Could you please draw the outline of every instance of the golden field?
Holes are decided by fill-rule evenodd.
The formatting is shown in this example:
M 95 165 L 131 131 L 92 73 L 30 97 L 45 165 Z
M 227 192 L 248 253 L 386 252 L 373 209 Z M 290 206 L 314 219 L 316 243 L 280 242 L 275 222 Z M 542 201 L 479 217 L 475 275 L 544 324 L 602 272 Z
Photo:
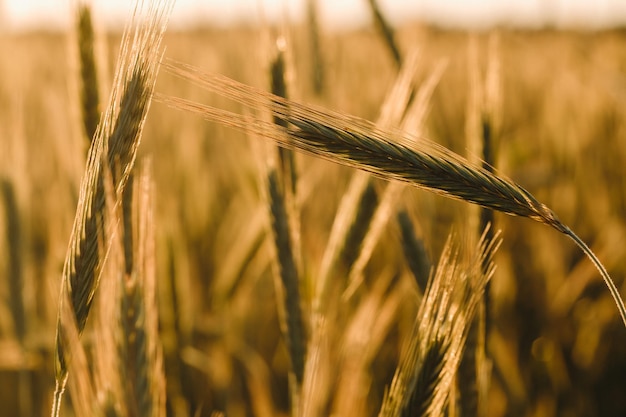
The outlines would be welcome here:
M 272 262 L 274 254 L 264 177 L 268 142 L 171 108 L 158 100 L 151 103 L 139 151 L 138 164 L 149 164 L 154 191 L 155 257 L 159 342 L 162 347 L 167 416 L 208 416 L 219 410 L 229 417 L 289 415 L 289 357 L 280 329 Z M 429 109 L 418 134 L 476 161 L 476 140 L 480 141 L 480 115 L 489 108 L 492 121 L 496 171 L 516 181 L 551 209 L 593 249 L 626 295 L 626 32 L 531 31 L 508 29 L 471 33 L 413 24 L 397 29 L 396 38 L 404 55 L 417 54 L 414 82 L 418 88 L 438 68 L 444 69 L 428 101 Z M 71 232 L 88 145 L 81 122 L 80 75 L 75 33 L 28 33 L 0 35 L 0 307 L 0 416 L 48 416 L 54 388 L 53 354 L 61 274 Z M 626 331 L 599 274 L 582 252 L 560 233 L 528 219 L 496 214 L 494 227 L 502 231 L 502 243 L 495 256 L 496 269 L 489 288 L 486 353 L 490 363 L 484 406 L 488 416 L 621 416 L 626 414 Z M 325 393 L 321 414 L 377 415 L 417 311 L 419 298 L 402 247 L 400 230 L 393 212 L 367 264 L 359 294 L 344 304 L 339 293 L 327 300 L 338 305 L 337 321 L 321 343 L 330 350 L 325 377 L 309 383 Z M 309 35 L 305 27 L 295 26 L 286 30 L 288 97 L 375 121 L 398 72 L 381 38 L 372 27 L 343 34 L 322 33 L 320 43 L 324 80 L 322 92 L 315 92 Z M 335 216 L 354 170 L 303 154 L 296 154 L 300 289 L 305 319 L 312 310 L 313 292 Z M 268 90 L 275 42 L 270 30 L 242 27 L 167 32 L 164 39 L 165 57 Z M 470 241 L 477 228 L 477 210 L 472 206 L 405 185 L 393 209 L 406 210 L 434 265 L 451 231 L 461 243 Z M 248 110 L 161 70 L 155 91 L 241 112 Z M 121 36 L 97 33 L 96 54 L 102 103 L 109 96 Z M 98 345 L 97 328 L 90 317 L 82 341 L 90 361 Z M 333 274 L 338 292 L 345 287 L 348 272 L 338 267 Z M 351 360 L 351 355 L 367 355 L 361 341 L 375 346 L 362 361 Z M 71 394 L 61 415 L 74 415 Z M 461 415 L 456 406 L 447 405 L 446 415 Z M 352 376 L 360 378 L 358 390 L 346 382 Z M 381 193 L 386 182 L 376 178 L 374 188 Z

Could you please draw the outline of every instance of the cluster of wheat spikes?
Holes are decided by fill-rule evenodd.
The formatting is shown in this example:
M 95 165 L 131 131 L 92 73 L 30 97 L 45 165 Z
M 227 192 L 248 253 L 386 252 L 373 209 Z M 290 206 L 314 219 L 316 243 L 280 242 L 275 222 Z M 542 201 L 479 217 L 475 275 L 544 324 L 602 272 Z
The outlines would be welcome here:
M 171 0 L 144 5 L 140 2 L 133 11 L 132 18 L 124 32 L 113 88 L 106 110 L 100 119 L 90 147 L 84 175 L 81 185 L 78 205 L 63 271 L 56 341 L 55 358 L 56 388 L 53 407 L 53 416 L 59 414 L 62 395 L 66 386 L 72 349 L 71 334 L 80 335 L 86 324 L 103 269 L 115 228 L 106 227 L 107 178 L 110 179 L 111 194 L 116 198 L 122 196 L 133 169 L 142 130 L 150 104 L 161 57 L 161 42 L 173 4 Z M 89 133 L 93 114 L 93 94 L 85 92 L 85 129 Z M 88 80 L 94 66 L 82 66 Z M 124 215 L 125 235 L 130 235 L 129 225 Z M 81 11 L 81 22 L 88 20 L 89 14 Z M 128 260 L 128 255 L 126 262 L 128 274 Z M 124 203 L 115 203 L 125 207 Z
M 243 115 L 162 94 L 157 98 L 175 108 L 197 113 L 208 119 L 275 142 L 277 163 L 262 174 L 274 248 L 275 285 L 281 329 L 291 364 L 290 384 L 291 416 L 325 416 L 332 407 L 340 415 L 363 415 L 363 400 L 369 389 L 366 369 L 371 366 L 394 319 L 403 288 L 392 285 L 398 277 L 382 275 L 347 320 L 337 302 L 351 303 L 360 289 L 367 265 L 383 231 L 396 213 L 406 259 L 418 289 L 414 294 L 419 307 L 393 379 L 383 397 L 379 416 L 446 415 L 455 402 L 454 382 L 467 349 L 473 360 L 476 316 L 495 267 L 491 259 L 501 240 L 490 228 L 489 216 L 483 212 L 478 250 L 467 260 L 449 237 L 435 272 L 430 274 L 431 262 L 406 210 L 396 208 L 402 182 L 489 209 L 533 219 L 569 236 L 593 262 L 604 279 L 626 325 L 626 307 L 606 270 L 587 246 L 550 209 L 517 184 L 493 172 L 490 156 L 491 114 L 481 115 L 485 164 L 477 165 L 434 143 L 407 135 L 402 131 L 420 131 L 432 93 L 446 64 L 436 66 L 427 81 L 418 88 L 412 83 L 417 63 L 416 54 L 401 57 L 393 35 L 375 0 L 368 1 L 400 73 L 383 106 L 376 124 L 318 107 L 301 104 L 287 98 L 286 63 L 282 41 L 271 65 L 271 94 L 184 64 L 165 62 L 167 71 L 251 108 L 257 115 Z M 77 415 L 145 416 L 165 414 L 165 382 L 158 340 L 151 180 L 148 168 L 135 175 L 135 159 L 162 55 L 161 42 L 174 1 L 164 0 L 145 6 L 140 1 L 124 33 L 111 98 L 101 118 L 90 7 L 79 4 L 78 25 L 84 131 L 91 140 L 74 223 L 63 271 L 55 349 L 56 387 L 51 415 L 59 416 L 63 392 L 68 384 Z M 303 307 L 301 288 L 303 277 L 299 237 L 295 150 L 361 170 L 355 172 L 339 209 L 315 287 L 310 314 Z M 80 340 L 92 310 L 96 311 L 94 361 L 90 366 Z M 11 184 L 2 184 L 9 217 L 17 216 Z M 14 305 L 18 337 L 23 339 L 23 309 L 17 296 Z M 390 181 L 380 191 L 368 173 Z M 341 327 L 331 321 L 348 321 L 344 334 L 332 334 Z M 21 276 L 19 253 L 10 274 Z M 342 353 L 332 352 L 336 339 L 342 339 Z M 20 278 L 16 278 L 10 293 L 19 294 Z M 329 375 L 338 357 L 339 375 Z M 315 22 L 314 0 L 309 1 L 310 13 Z M 342 274 L 346 282 L 329 282 Z M 9 230 L 9 236 L 19 236 L 19 231 Z M 337 289 L 345 290 L 340 297 L 332 292 Z M 337 390 L 331 406 L 331 390 Z

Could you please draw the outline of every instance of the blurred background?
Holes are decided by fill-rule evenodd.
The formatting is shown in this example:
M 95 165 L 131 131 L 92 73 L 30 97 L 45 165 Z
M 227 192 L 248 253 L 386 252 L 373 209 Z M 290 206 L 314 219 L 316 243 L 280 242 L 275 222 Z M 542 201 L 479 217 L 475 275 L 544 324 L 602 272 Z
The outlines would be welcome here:
M 626 4 L 619 0 L 517 0 L 504 2 L 496 0 L 381 0 L 379 4 L 390 22 L 396 25 L 418 20 L 444 26 L 470 28 L 505 25 L 532 27 L 552 26 L 565 27 L 596 28 L 620 25 L 626 22 Z M 286 14 L 293 22 L 305 20 L 306 0 L 239 0 L 227 1 L 205 0 L 178 0 L 172 19 L 172 27 L 179 29 L 209 23 L 213 25 L 225 26 L 238 22 L 259 22 L 262 15 L 265 19 L 276 21 Z M 54 0 L 3 0 L 0 4 L 0 14 L 3 18 L 2 26 L 22 30 L 35 27 L 56 28 L 68 28 L 71 23 L 71 9 L 75 2 Z M 369 24 L 370 16 L 366 0 L 320 0 L 318 4 L 319 14 L 325 28 L 334 30 L 349 29 Z M 127 14 L 128 2 L 123 0 L 93 1 L 94 10 L 104 25 L 119 26 Z
M 476 145 L 489 136 L 497 170 L 519 183 L 554 210 L 596 253 L 626 295 L 626 2 L 622 0 L 460 0 L 379 0 L 380 9 L 392 28 L 397 56 L 377 26 L 368 0 L 318 0 L 315 20 L 308 15 L 307 1 L 178 1 L 164 43 L 167 57 L 265 89 L 270 89 L 270 61 L 277 55 L 277 37 L 285 47 L 285 76 L 290 97 L 375 121 L 406 57 L 417 57 L 412 80 L 428 108 L 415 135 L 424 136 L 476 161 Z M 255 147 L 259 140 L 153 102 L 138 157 L 150 159 L 154 186 L 159 339 L 163 346 L 168 416 L 210 416 L 222 410 L 229 417 L 289 415 L 289 357 L 280 331 L 272 265 L 273 247 L 263 174 Z M 0 0 L 0 387 L 0 416 L 49 416 L 53 382 L 52 357 L 60 278 L 74 215 L 90 137 L 83 128 L 77 1 Z M 626 330 L 596 269 L 567 238 L 530 220 L 495 214 L 495 227 L 504 233 L 490 290 L 490 322 L 485 343 L 490 369 L 484 413 L 471 415 L 530 417 L 582 416 L 623 417 L 626 413 Z M 418 297 L 394 212 L 368 263 L 363 291 L 352 305 L 340 304 L 341 318 L 331 325 L 326 370 L 331 381 L 318 387 L 326 397 L 325 415 L 375 416 L 393 375 L 403 341 L 412 328 Z M 347 192 L 354 170 L 300 154 L 296 156 L 302 302 L 306 316 L 339 203 Z M 404 188 L 395 207 L 404 210 L 434 265 L 450 232 L 474 228 L 475 208 L 412 188 Z M 127 0 L 93 1 L 93 39 L 101 110 L 106 104 L 119 51 L 120 31 L 132 7 Z M 242 107 L 161 71 L 156 91 L 243 113 Z M 372 341 L 367 359 L 355 364 L 343 351 L 361 352 L 363 340 Z M 98 352 L 91 317 L 83 341 L 90 355 Z M 345 283 L 347 265 L 334 270 L 333 282 Z M 375 201 L 387 185 L 377 178 L 372 186 Z M 349 381 L 357 370 L 361 392 L 350 391 Z M 367 339 L 375 322 L 378 341 Z M 64 415 L 74 415 L 69 399 Z

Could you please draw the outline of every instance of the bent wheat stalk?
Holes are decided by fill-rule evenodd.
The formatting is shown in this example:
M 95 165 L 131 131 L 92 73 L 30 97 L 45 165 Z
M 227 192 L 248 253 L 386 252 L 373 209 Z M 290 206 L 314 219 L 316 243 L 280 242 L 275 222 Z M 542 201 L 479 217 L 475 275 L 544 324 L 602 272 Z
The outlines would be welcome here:
M 289 123 L 287 127 L 280 127 L 254 116 L 239 114 L 175 97 L 158 94 L 157 99 L 175 108 L 196 113 L 208 120 L 244 131 L 249 131 L 273 140 L 282 146 L 291 148 L 338 163 L 367 171 L 385 179 L 402 181 L 416 187 L 428 190 L 444 196 L 472 203 L 512 215 L 526 217 L 547 225 L 570 237 L 589 258 L 600 272 L 616 304 L 622 320 L 626 327 L 626 307 L 617 288 L 607 271 L 592 251 L 570 228 L 560 221 L 554 212 L 519 185 L 512 181 L 471 163 L 464 158 L 441 146 L 425 140 L 417 141 L 398 131 L 380 129 L 370 122 L 321 108 L 284 99 L 217 74 L 205 73 L 188 65 L 167 62 L 163 64 L 169 72 L 258 111 L 269 111 Z

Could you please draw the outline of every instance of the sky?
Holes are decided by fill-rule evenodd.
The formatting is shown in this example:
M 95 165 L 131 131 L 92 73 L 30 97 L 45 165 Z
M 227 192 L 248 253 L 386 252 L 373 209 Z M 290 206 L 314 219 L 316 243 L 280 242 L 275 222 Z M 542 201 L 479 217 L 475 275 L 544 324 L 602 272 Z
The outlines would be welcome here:
M 378 0 L 380 6 L 393 25 L 418 20 L 431 22 L 445 26 L 462 27 L 487 27 L 493 25 L 542 26 L 548 23 L 559 26 L 588 27 L 593 28 L 626 24 L 626 0 Z M 176 28 L 183 28 L 206 21 L 213 24 L 226 25 L 241 21 L 258 22 L 260 15 L 275 21 L 288 14 L 292 20 L 302 19 L 306 0 L 177 0 L 170 25 Z M 0 27 L 21 30 L 42 27 L 60 29 L 69 27 L 73 15 L 71 11 L 76 0 L 0 0 Z M 347 29 L 366 24 L 371 20 L 366 0 L 318 0 L 322 25 L 329 30 Z M 122 26 L 131 5 L 130 0 L 92 0 L 100 20 L 107 26 Z

